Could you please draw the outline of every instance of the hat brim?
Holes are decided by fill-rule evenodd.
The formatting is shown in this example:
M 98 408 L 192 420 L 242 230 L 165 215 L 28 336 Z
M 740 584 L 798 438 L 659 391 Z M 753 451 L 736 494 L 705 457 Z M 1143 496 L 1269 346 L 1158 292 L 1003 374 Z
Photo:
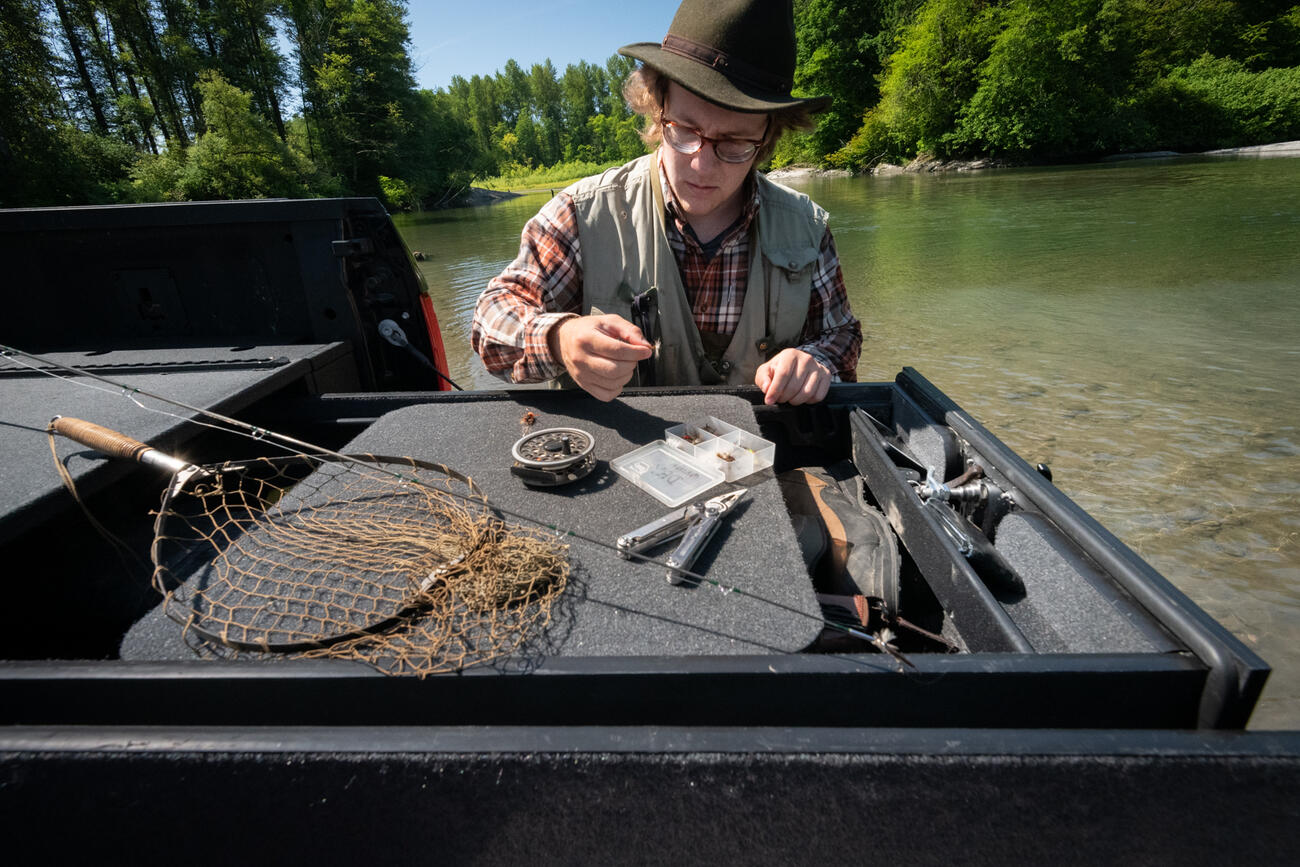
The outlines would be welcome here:
M 820 112 L 830 105 L 831 97 L 801 98 L 749 88 L 737 84 L 717 70 L 693 60 L 664 50 L 659 43 L 635 43 L 620 48 L 618 53 L 642 61 L 701 98 L 731 110 L 749 113 L 767 113 L 800 106 L 811 113 Z

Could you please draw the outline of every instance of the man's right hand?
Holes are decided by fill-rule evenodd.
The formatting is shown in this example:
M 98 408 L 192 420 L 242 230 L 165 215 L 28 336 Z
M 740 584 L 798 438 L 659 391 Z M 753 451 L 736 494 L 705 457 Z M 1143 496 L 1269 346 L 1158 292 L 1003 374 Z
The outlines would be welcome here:
M 650 357 L 654 350 L 637 327 L 614 313 L 565 319 L 554 326 L 548 334 L 548 344 L 552 357 L 563 365 L 576 384 L 599 400 L 609 401 L 617 397 L 636 369 L 639 362 Z

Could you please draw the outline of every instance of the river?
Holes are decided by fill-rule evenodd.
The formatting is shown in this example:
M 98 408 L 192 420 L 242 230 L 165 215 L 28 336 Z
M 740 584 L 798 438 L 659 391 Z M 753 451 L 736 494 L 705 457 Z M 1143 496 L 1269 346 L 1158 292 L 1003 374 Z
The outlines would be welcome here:
M 1250 724 L 1251 729 L 1300 729 L 1300 330 L 1300 161 L 1294 158 L 1184 157 L 1079 166 L 864 178 L 809 178 L 786 181 L 827 207 L 854 309 L 866 334 L 858 379 L 890 380 L 903 365 L 916 368 L 1028 460 L 1050 464 L 1058 486 L 1273 666 L 1273 671 Z M 470 321 L 478 292 L 516 255 L 520 227 L 549 197 L 538 193 L 490 206 L 398 217 L 407 244 L 427 256 L 422 264 L 440 319 L 453 379 L 468 388 L 500 388 L 468 349 Z

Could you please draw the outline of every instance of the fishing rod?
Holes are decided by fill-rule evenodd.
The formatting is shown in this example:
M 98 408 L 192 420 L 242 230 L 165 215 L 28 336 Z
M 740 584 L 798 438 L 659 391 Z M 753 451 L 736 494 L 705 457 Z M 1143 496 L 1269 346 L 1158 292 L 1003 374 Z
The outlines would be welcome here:
M 169 397 L 155 393 L 1 343 L 0 354 L 33 371 L 83 387 L 104 391 L 109 390 L 77 381 L 74 377 L 88 378 L 109 387 L 144 411 L 157 412 L 180 421 L 238 435 L 294 452 L 321 456 L 350 464 L 365 463 L 366 471 L 396 478 L 403 482 L 428 487 L 421 478 L 359 459 L 316 444 Z M 636 551 L 628 551 L 606 541 L 500 506 L 488 499 L 487 505 L 501 514 L 551 531 L 561 538 L 568 537 L 615 552 L 623 558 L 660 566 L 726 594 L 741 596 L 774 608 L 817 622 L 823 626 L 867 642 L 902 666 L 913 669 L 917 668 L 907 657 L 882 638 L 863 629 L 825 617 L 820 617 L 781 602 L 680 567 Z M 220 426 L 146 406 L 137 398 L 145 398 L 219 422 Z

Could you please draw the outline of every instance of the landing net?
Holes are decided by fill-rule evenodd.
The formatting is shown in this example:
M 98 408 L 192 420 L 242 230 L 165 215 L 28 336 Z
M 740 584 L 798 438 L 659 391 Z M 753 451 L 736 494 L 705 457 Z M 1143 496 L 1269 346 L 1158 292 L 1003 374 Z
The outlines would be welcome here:
M 339 461 L 299 455 L 211 466 L 173 483 L 157 516 L 153 548 L 154 584 L 164 595 L 164 612 L 183 627 L 186 643 L 202 655 L 225 657 L 251 652 L 359 660 L 387 673 L 424 675 L 457 670 L 519 654 L 544 632 L 569 576 L 567 549 L 542 531 L 505 524 L 470 480 L 443 466 L 401 458 L 365 457 Z

